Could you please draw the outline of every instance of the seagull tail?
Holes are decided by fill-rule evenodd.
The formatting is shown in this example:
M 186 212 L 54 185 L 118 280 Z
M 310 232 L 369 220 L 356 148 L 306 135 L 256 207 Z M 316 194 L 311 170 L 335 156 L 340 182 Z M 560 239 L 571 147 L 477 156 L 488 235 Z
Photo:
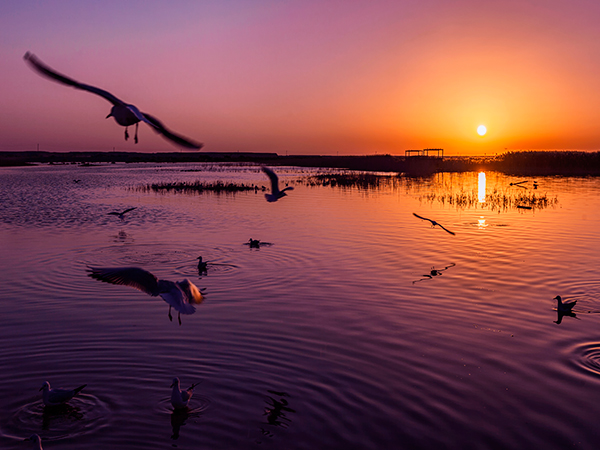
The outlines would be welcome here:
M 87 384 L 85 384 L 83 385 L 78 387 L 74 389 L 74 394 L 77 394 L 87 386 Z

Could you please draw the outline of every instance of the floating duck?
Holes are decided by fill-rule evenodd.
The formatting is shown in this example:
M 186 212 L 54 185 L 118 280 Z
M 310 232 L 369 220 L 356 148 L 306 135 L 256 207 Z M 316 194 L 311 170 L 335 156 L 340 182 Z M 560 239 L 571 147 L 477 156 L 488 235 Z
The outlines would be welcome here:
M 172 388 L 171 401 L 172 406 L 176 409 L 186 408 L 193 394 L 193 389 L 200 383 L 195 383 L 190 386 L 187 390 L 180 390 L 180 382 L 179 378 L 175 377 L 171 385 Z
M 43 402 L 45 406 L 57 406 L 65 403 L 69 401 L 83 389 L 88 385 L 85 384 L 83 385 L 71 390 L 67 389 L 52 389 L 48 381 L 46 381 L 39 390 L 43 392 Z
M 558 304 L 557 305 L 557 311 L 562 312 L 571 312 L 573 308 L 577 302 L 575 299 L 575 301 L 563 302 L 561 296 L 556 296 L 553 300 L 557 300 Z

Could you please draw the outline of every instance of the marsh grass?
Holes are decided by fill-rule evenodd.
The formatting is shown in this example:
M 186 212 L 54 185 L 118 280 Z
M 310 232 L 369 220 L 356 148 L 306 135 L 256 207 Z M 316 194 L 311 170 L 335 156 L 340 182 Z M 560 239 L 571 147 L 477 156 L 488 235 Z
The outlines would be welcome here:
M 486 194 L 485 201 L 481 202 L 476 191 L 467 191 L 463 190 L 456 192 L 451 191 L 443 192 L 432 192 L 420 196 L 418 200 L 432 203 L 437 202 L 443 205 L 449 205 L 458 209 L 468 209 L 475 208 L 488 209 L 492 211 L 506 211 L 512 209 L 526 209 L 539 210 L 551 207 L 555 207 L 558 203 L 557 197 L 548 197 L 547 194 L 541 194 L 531 191 L 522 191 L 518 192 L 494 189 L 492 192 Z
M 241 192 L 253 191 L 257 191 L 262 188 L 255 185 L 249 185 L 241 183 L 227 183 L 220 181 L 209 183 L 198 181 L 193 182 L 183 182 L 161 183 L 155 183 L 137 187 L 136 190 L 144 192 L 152 192 L 163 193 L 172 192 L 176 193 L 197 194 L 209 193 L 222 194 L 233 194 Z
M 321 173 L 307 177 L 300 182 L 308 186 L 324 186 L 344 188 L 375 189 L 394 187 L 398 186 L 402 181 L 400 177 L 396 174 L 382 174 L 363 172 L 344 171 L 340 173 Z

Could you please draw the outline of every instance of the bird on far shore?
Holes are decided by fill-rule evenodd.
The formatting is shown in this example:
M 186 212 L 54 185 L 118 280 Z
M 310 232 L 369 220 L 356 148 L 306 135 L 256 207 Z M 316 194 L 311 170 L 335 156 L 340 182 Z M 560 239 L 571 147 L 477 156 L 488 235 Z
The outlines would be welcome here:
M 271 182 L 271 194 L 265 193 L 265 197 L 268 202 L 274 202 L 278 200 L 287 195 L 284 191 L 293 190 L 294 188 L 290 186 L 285 188 L 282 190 L 279 189 L 279 183 L 277 174 L 272 170 L 268 167 L 262 166 L 261 168 L 264 173 L 268 176 Z
M 107 91 L 88 85 L 78 82 L 70 78 L 55 71 L 43 63 L 32 53 L 26 52 L 24 59 L 32 68 L 41 75 L 63 84 L 80 90 L 87 91 L 100 96 L 107 100 L 113 105 L 110 112 L 106 118 L 113 117 L 118 124 L 125 127 L 125 140 L 129 139 L 128 126 L 135 125 L 134 143 L 138 143 L 138 130 L 139 122 L 145 122 L 155 131 L 178 146 L 193 149 L 200 149 L 203 145 L 176 134 L 167 129 L 158 119 L 146 113 L 141 112 L 135 105 L 127 104 Z
M 190 386 L 187 390 L 180 390 L 180 382 L 179 378 L 175 377 L 170 387 L 172 387 L 171 402 L 172 406 L 176 409 L 186 408 L 193 394 L 193 389 L 200 383 L 195 383 Z
M 69 401 L 83 389 L 88 385 L 85 384 L 83 385 L 71 390 L 67 389 L 52 389 L 48 381 L 46 381 L 39 390 L 43 392 L 43 402 L 45 406 L 57 406 L 65 403 Z
M 426 218 L 413 213 L 414 216 L 422 220 L 424 220 L 428 221 L 432 223 L 432 227 L 438 226 L 442 229 L 448 233 L 452 235 L 455 235 L 455 233 L 447 229 L 437 222 L 431 219 Z
M 117 216 L 122 220 L 124 220 L 124 215 L 129 212 L 137 208 L 135 207 L 131 207 L 133 208 L 129 208 L 121 212 L 119 212 L 115 211 L 107 213 L 109 215 L 113 215 Z
M 31 447 L 35 450 L 43 450 L 40 437 L 38 434 L 34 434 L 29 437 L 30 438 L 25 438 L 24 441 L 29 441 L 33 443 L 33 447 Z

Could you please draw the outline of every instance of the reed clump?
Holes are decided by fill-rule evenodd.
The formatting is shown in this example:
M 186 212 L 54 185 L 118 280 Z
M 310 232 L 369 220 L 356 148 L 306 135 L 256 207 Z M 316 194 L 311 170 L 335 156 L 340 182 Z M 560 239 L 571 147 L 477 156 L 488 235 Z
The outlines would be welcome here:
M 437 202 L 443 205 L 449 205 L 461 209 L 478 208 L 485 209 L 489 209 L 493 211 L 505 211 L 511 209 L 528 209 L 539 210 L 551 207 L 555 207 L 558 203 L 558 197 L 549 197 L 546 193 L 542 194 L 529 191 L 517 192 L 518 193 L 497 190 L 495 189 L 490 193 L 486 194 L 485 200 L 481 200 L 477 192 L 472 191 L 444 192 L 440 193 L 432 192 L 426 194 L 419 197 L 419 201 L 426 201 L 430 203 Z
M 138 191 L 164 193 L 168 192 L 183 193 L 194 193 L 201 194 L 207 192 L 219 194 L 231 194 L 250 191 L 257 191 L 261 188 L 255 185 L 251 185 L 240 183 L 227 183 L 222 181 L 210 182 L 194 181 L 196 182 L 169 182 L 148 184 L 137 188 Z
M 307 177 L 302 181 L 305 185 L 314 187 L 319 186 L 325 186 L 345 188 L 375 189 L 393 186 L 399 182 L 400 177 L 396 174 L 381 174 L 362 172 L 345 171 L 340 173 L 321 173 Z

